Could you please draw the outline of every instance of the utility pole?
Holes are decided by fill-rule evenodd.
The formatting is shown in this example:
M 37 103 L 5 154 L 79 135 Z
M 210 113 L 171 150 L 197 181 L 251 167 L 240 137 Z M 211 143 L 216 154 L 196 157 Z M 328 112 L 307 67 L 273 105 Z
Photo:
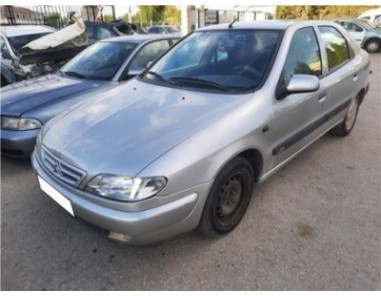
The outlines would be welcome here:
M 131 23 L 132 21 L 132 17 L 131 16 L 132 12 L 131 5 L 129 5 L 128 10 L 128 22 Z
M 188 22 L 188 10 L 186 5 L 181 5 L 181 27 L 182 35 L 184 36 L 188 34 L 189 33 Z

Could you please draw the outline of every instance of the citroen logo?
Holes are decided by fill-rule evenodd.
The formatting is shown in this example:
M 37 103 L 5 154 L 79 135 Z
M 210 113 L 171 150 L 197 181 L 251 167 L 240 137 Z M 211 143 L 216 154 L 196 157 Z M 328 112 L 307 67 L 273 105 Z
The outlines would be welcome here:
M 55 173 L 59 176 L 63 175 L 62 174 L 61 164 L 58 162 L 57 161 L 54 165 L 54 173 Z

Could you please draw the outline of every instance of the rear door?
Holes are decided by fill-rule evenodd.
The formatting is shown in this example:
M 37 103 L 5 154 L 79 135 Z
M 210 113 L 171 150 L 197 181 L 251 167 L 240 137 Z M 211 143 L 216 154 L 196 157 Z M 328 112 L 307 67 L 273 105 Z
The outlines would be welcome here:
M 328 120 L 325 125 L 327 128 L 337 122 L 344 117 L 344 114 L 352 99 L 356 98 L 356 90 L 358 89 L 359 79 L 359 67 L 356 67 L 353 61 L 355 57 L 348 42 L 340 31 L 336 28 L 332 26 L 319 26 L 318 28 L 319 34 L 318 35 L 323 46 L 322 50 L 325 64 L 324 78 L 320 81 L 327 86 L 326 101 L 327 112 L 326 116 Z

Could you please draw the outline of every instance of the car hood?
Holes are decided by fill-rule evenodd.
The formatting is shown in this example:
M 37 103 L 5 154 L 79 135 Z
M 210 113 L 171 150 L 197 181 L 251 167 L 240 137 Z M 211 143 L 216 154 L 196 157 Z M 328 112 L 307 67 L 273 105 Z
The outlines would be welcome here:
M 102 98 L 94 100 L 91 104 L 87 103 L 72 111 L 55 118 L 44 130 L 43 145 L 58 157 L 79 168 L 87 171 L 89 175 L 104 173 L 134 176 L 156 159 L 210 124 L 215 122 L 250 98 L 248 94 L 234 95 L 197 92 L 165 87 L 133 80 L 128 83 L 117 87 L 102 94 Z
M 1 114 L 11 116 L 19 116 L 32 110 L 45 107 L 72 95 L 87 91 L 105 83 L 103 82 L 86 80 L 60 76 L 61 75 L 52 74 L 37 78 L 16 83 L 10 85 L 1 89 Z

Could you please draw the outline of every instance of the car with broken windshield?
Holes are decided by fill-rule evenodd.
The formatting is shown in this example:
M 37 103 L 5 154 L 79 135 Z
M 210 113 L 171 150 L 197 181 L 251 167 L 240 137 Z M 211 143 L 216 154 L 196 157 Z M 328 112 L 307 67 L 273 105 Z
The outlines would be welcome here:
M 74 217 L 78 217 L 109 231 L 110 237 L 134 244 L 150 243 L 195 229 L 208 236 L 217 237 L 227 234 L 238 226 L 255 194 L 255 184 L 262 183 L 308 146 L 328 131 L 340 137 L 350 134 L 355 124 L 359 108 L 369 88 L 368 77 L 370 64 L 368 54 L 359 47 L 344 28 L 332 22 L 314 21 L 296 22 L 256 21 L 210 26 L 197 30 L 180 41 L 136 78 L 127 83 L 96 95 L 92 101 L 55 118 L 44 127 L 38 137 L 32 160 L 41 189 Z

